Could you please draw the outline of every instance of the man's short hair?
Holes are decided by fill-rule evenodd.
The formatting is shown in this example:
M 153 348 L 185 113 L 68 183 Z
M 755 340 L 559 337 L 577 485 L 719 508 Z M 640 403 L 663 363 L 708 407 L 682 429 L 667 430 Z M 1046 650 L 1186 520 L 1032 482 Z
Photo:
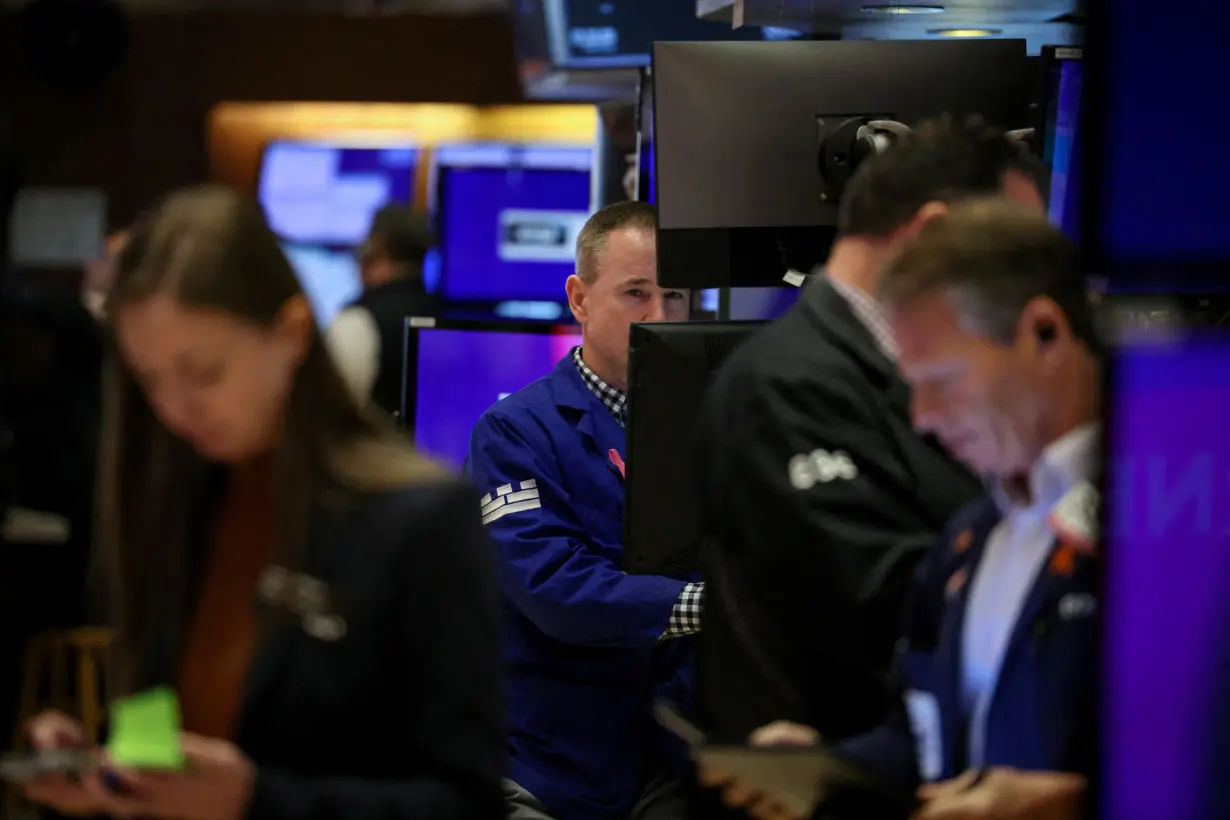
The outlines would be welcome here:
M 578 234 L 576 244 L 576 270 L 579 277 L 589 285 L 596 279 L 600 257 L 605 248 L 607 237 L 613 232 L 624 229 L 656 230 L 656 210 L 652 204 L 634 201 L 626 201 L 610 205 L 594 213 L 587 221 Z
M 1079 251 L 1066 235 L 1044 217 L 997 197 L 955 204 L 947 213 L 928 222 L 913 241 L 883 270 L 878 297 L 891 309 L 921 297 L 940 293 L 950 300 L 963 326 L 1007 345 L 1014 340 L 1020 316 L 1028 303 L 1038 297 L 1050 297 L 1064 313 L 1076 337 L 1095 354 L 1101 349 Z
M 905 224 L 928 202 L 937 201 L 948 203 L 971 197 L 990 196 L 1002 191 L 1005 174 L 1012 171 L 1022 174 L 1045 192 L 1048 174 L 1044 165 L 1029 153 L 1024 144 L 1009 138 L 1003 130 L 989 126 L 978 117 L 958 119 L 945 116 L 920 123 L 912 135 L 904 137 L 881 155 L 869 159 L 860 166 L 842 194 L 838 216 L 838 232 L 844 236 L 886 237 Z
M 394 263 L 421 266 L 428 252 L 435 244 L 435 237 L 427 217 L 406 206 L 391 205 L 380 208 L 374 215 L 369 232 L 368 242 L 378 241 L 387 258 Z

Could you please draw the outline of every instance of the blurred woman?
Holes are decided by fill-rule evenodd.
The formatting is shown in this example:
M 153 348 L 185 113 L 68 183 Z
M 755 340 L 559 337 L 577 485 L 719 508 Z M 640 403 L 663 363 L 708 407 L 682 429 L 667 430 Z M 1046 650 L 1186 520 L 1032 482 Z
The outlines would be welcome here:
M 224 188 L 204 187 L 177 193 L 133 229 L 117 263 L 107 309 L 115 337 L 108 377 L 100 497 L 100 541 L 109 561 L 117 650 L 112 671 L 120 695 L 168 683 L 179 692 L 187 767 L 179 773 L 105 769 L 106 777 L 44 778 L 26 788 L 29 799 L 66 813 L 194 820 L 253 818 L 501 818 L 504 732 L 495 588 L 475 493 L 411 450 L 402 437 L 358 409 L 321 342 L 310 309 L 291 268 L 255 204 Z M 30 726 L 36 748 L 85 745 L 82 729 L 61 714 L 44 714 Z

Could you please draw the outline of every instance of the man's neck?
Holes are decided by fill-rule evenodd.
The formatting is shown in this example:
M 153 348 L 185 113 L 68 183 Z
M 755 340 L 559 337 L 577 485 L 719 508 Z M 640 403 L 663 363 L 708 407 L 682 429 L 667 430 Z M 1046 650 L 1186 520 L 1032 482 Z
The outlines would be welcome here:
M 876 293 L 882 269 L 888 258 L 888 252 L 881 241 L 859 237 L 848 237 L 839 240 L 834 244 L 825 266 L 825 273 L 832 279 L 863 291 L 874 297 Z
M 1075 362 L 1059 380 L 1053 393 L 1055 400 L 1047 404 L 1051 411 L 1039 418 L 1035 436 L 1038 446 L 1028 468 L 1006 483 L 1010 487 L 1023 488 L 1027 499 L 1029 492 L 1029 475 L 1048 448 L 1082 426 L 1100 421 L 1102 412 L 1100 384 L 1102 376 L 1099 363 L 1093 355 L 1085 355 Z
M 1039 438 L 1044 444 L 1042 450 L 1082 426 L 1100 420 L 1102 415 L 1101 392 L 1102 374 L 1100 365 L 1094 356 L 1085 353 L 1072 365 L 1060 380 L 1060 385 L 1055 394 L 1054 410 L 1045 421 L 1046 426 L 1040 432 Z
M 626 392 L 626 374 L 619 371 L 617 367 L 597 354 L 587 345 L 582 342 L 581 359 L 587 367 L 604 382 L 611 387 L 622 392 Z

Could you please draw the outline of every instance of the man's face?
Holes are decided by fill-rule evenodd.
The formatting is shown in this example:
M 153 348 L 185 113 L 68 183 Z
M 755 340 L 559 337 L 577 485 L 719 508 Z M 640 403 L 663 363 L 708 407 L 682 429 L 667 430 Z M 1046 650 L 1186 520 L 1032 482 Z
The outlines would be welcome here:
M 626 379 L 630 325 L 635 322 L 686 321 L 689 315 L 689 294 L 686 290 L 662 288 L 657 285 L 656 240 L 653 230 L 625 227 L 608 234 L 604 249 L 598 254 L 596 275 L 590 284 L 575 277 L 570 281 L 569 293 L 571 310 L 584 331 L 586 349 L 594 352 L 617 371 L 620 379 Z
M 939 294 L 923 296 L 893 311 L 889 319 L 899 348 L 898 370 L 912 389 L 912 415 L 914 425 L 920 432 L 934 434 L 952 454 L 979 473 L 1009 476 L 1028 470 L 1037 454 L 1039 418 L 1045 402 L 1045 353 L 1031 334 L 1019 333 L 1013 344 L 1001 344 L 963 325 L 950 300 Z

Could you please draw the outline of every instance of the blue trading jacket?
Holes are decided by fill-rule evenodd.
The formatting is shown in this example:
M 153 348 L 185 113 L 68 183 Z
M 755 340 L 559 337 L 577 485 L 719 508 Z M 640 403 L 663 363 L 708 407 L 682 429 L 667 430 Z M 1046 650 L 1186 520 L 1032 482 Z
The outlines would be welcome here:
M 626 575 L 621 568 L 624 430 L 586 386 L 569 355 L 548 375 L 490 407 L 473 430 L 466 467 L 482 494 L 484 523 L 500 550 L 500 575 L 505 597 L 505 661 L 510 703 L 510 778 L 541 801 L 559 820 L 625 820 L 647 782 L 668 764 L 650 706 L 655 695 L 686 703 L 690 695 L 690 639 L 658 642 L 686 581 L 658 576 Z

